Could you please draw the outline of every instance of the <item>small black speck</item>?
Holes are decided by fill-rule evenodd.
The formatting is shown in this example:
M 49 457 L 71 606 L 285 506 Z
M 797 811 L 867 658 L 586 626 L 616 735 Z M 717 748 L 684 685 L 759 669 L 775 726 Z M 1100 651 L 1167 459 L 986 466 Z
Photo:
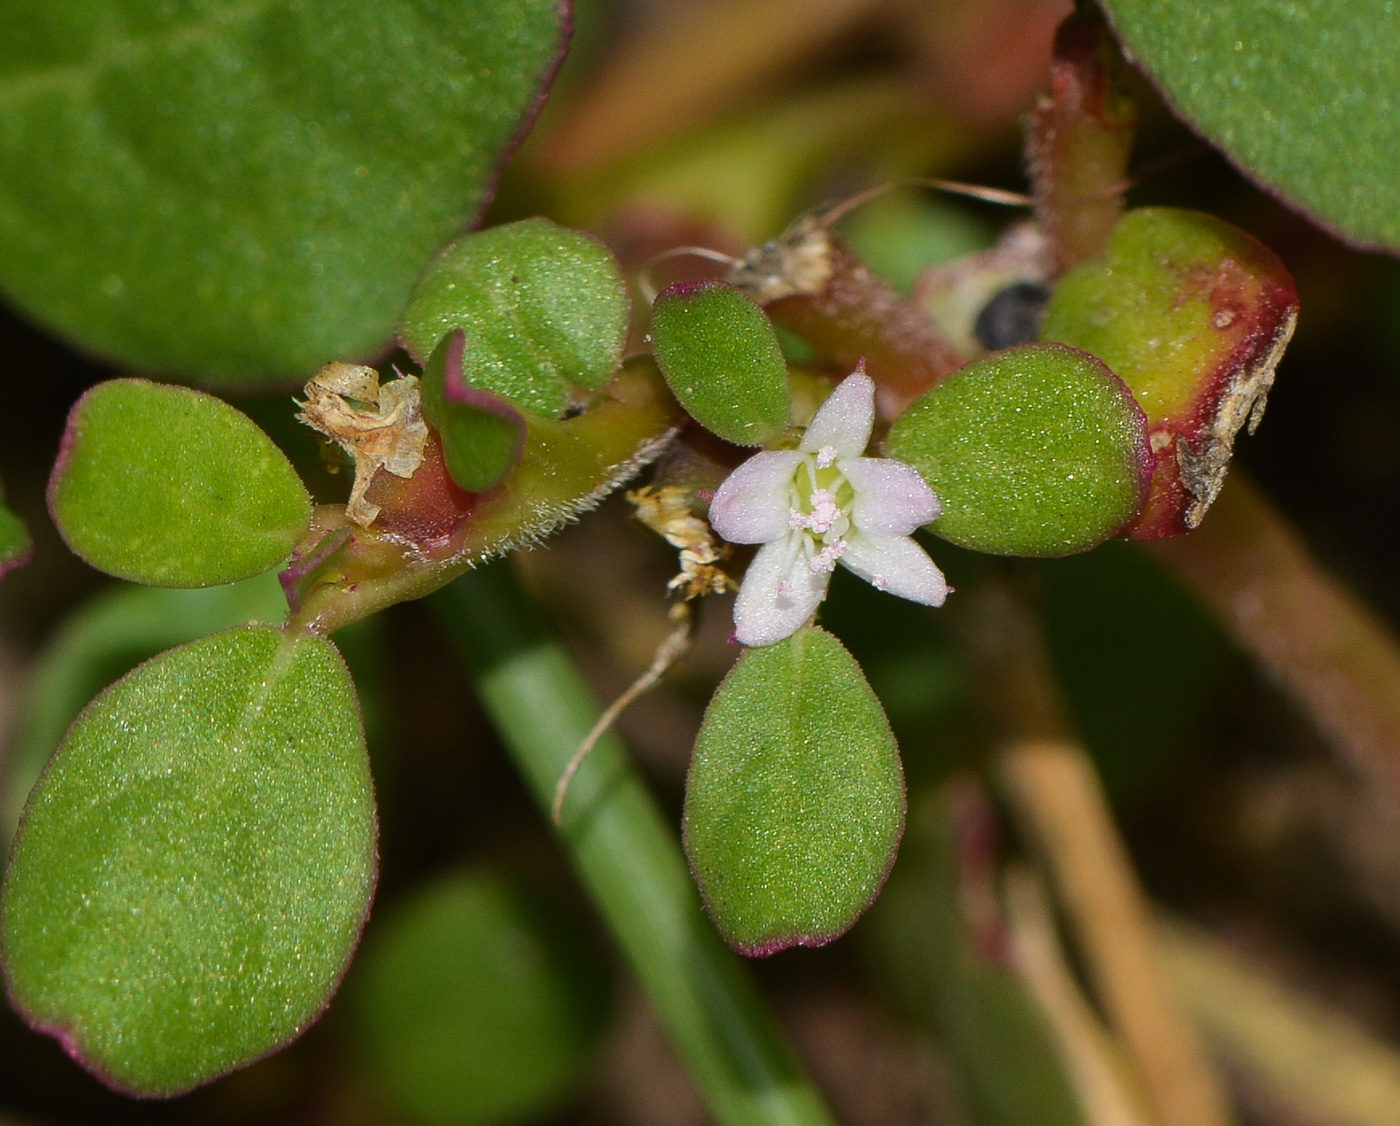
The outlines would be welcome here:
M 1006 287 L 995 294 L 978 315 L 974 328 L 975 337 L 988 349 L 994 351 L 1035 341 L 1050 297 L 1050 289 L 1041 283 L 1022 281 Z

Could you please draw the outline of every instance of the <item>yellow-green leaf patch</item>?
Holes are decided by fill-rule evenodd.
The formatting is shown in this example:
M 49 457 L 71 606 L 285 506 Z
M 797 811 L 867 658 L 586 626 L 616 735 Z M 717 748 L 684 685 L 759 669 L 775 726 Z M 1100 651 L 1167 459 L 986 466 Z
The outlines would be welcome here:
M 197 587 L 237 581 L 282 564 L 310 524 L 310 498 L 290 462 L 255 423 L 221 400 L 200 392 L 133 379 L 104 382 L 86 393 L 72 409 L 49 487 L 50 511 L 67 544 L 91 566 L 128 580 L 156 586 Z

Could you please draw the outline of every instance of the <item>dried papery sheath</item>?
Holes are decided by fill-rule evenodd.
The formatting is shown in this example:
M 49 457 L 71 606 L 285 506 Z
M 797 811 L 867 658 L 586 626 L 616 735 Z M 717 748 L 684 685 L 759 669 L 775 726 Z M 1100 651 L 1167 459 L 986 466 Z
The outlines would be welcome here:
M 377 370 L 362 365 L 334 362 L 325 366 L 305 386 L 306 401 L 299 404 L 298 419 L 340 444 L 355 461 L 355 478 L 347 508 L 347 517 L 364 528 L 374 523 L 380 508 L 366 499 L 365 493 L 380 469 L 400 478 L 409 479 L 422 463 L 429 430 L 420 413 L 419 381 L 408 375 L 380 386 Z

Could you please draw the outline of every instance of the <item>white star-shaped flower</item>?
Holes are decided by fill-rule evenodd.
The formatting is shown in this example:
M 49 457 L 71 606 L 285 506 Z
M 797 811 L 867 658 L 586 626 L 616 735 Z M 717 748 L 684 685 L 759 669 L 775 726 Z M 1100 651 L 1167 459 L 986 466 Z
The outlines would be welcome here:
M 718 535 L 735 544 L 763 544 L 748 568 L 735 605 L 736 639 L 752 647 L 770 645 L 791 635 L 812 616 L 825 594 L 834 568 L 839 563 L 881 590 L 930 606 L 941 606 L 949 590 L 943 575 L 910 534 L 938 517 L 942 508 L 934 492 L 913 467 L 896 459 L 863 457 L 874 423 L 874 383 L 861 370 L 846 378 L 819 408 L 797 449 L 759 452 L 741 465 L 720 485 L 710 506 L 710 523 Z

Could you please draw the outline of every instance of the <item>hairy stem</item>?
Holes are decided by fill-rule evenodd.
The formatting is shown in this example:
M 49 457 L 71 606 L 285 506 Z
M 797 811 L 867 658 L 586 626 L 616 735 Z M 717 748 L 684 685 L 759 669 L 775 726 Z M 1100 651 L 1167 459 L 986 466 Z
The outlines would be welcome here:
M 831 1126 L 833 1121 L 820 1096 L 787 1052 L 742 964 L 724 947 L 704 913 L 677 840 L 615 735 L 604 734 L 574 776 L 557 832 L 589 893 L 626 954 L 715 1118 L 724 1126 Z M 600 712 L 571 656 L 547 631 L 507 565 L 495 564 L 465 575 L 434 597 L 435 606 L 475 681 L 481 700 L 542 810 L 549 811 L 557 783 L 575 749 L 594 724 Z

